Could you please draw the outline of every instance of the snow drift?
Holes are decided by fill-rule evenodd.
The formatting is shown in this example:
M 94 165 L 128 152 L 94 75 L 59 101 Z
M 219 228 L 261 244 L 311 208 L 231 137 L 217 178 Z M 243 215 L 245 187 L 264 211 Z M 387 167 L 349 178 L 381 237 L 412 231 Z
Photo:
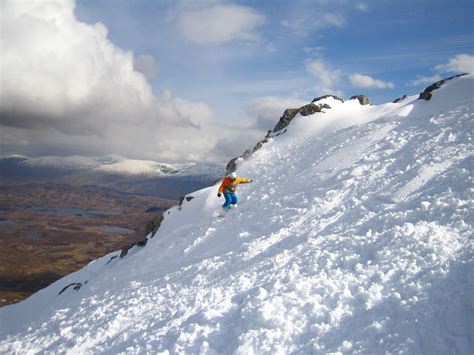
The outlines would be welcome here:
M 222 202 L 215 186 L 191 193 L 180 207 L 170 209 L 157 233 L 144 248 L 133 248 L 123 260 L 113 253 L 60 280 L 21 303 L 1 308 L 0 351 L 10 353 L 36 352 L 103 353 L 306 353 L 473 353 L 473 187 L 472 183 L 473 151 L 473 75 L 452 79 L 433 92 L 431 101 L 417 100 L 417 96 L 378 106 L 361 106 L 357 100 L 342 102 L 329 98 L 322 100 L 332 108 L 306 117 L 296 117 L 281 136 L 272 138 L 248 160 L 238 162 L 237 175 L 254 179 L 254 183 L 239 187 L 240 204 L 223 218 L 215 218 Z

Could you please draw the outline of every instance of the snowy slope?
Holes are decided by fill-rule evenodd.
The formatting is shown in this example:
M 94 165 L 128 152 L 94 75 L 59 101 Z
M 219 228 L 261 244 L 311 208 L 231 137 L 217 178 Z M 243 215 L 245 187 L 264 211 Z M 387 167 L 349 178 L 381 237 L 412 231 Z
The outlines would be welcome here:
M 123 259 L 111 259 L 118 252 L 107 256 L 68 276 L 20 303 L 0 309 L 0 352 L 138 353 L 326 353 L 331 352 L 350 353 L 473 354 L 473 186 L 472 182 L 474 77 L 470 75 L 452 80 L 434 92 L 431 101 L 417 100 L 415 95 L 395 104 L 362 107 L 356 99 L 344 103 L 326 98 L 332 109 L 311 116 L 294 118 L 285 134 L 273 138 L 249 160 L 240 162 L 237 175 L 254 179 L 255 183 L 241 186 L 239 207 L 220 218 L 215 217 L 223 200 L 217 198 L 215 186 L 192 193 L 193 199 L 169 211 L 156 236 L 143 248 L 136 247 Z M 83 284 L 78 291 L 70 287 L 58 296 L 60 291 L 73 282 Z

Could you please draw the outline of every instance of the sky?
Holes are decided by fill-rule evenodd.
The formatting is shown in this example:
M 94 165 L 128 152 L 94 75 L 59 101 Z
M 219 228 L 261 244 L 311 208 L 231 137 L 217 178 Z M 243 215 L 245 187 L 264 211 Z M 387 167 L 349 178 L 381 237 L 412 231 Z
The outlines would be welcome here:
M 414 95 L 437 80 L 463 72 L 474 72 L 474 2 L 461 0 L 388 0 L 203 1 L 133 0 L 3 0 L 0 4 L 1 37 L 0 80 L 0 148 L 2 153 L 19 153 L 31 156 L 52 155 L 91 155 L 118 154 L 131 158 L 169 162 L 202 161 L 224 162 L 250 148 L 273 127 L 286 108 L 300 107 L 319 95 L 334 94 L 346 99 L 355 94 L 366 94 L 374 104 L 389 102 L 405 94 Z

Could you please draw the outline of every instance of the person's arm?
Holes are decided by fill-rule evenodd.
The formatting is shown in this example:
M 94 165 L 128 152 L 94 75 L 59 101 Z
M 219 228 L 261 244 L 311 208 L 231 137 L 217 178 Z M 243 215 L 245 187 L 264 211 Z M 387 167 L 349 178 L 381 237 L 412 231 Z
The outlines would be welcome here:
M 218 197 L 220 197 L 223 191 L 225 184 L 224 185 L 225 180 L 224 178 L 218 190 Z
M 237 183 L 252 183 L 253 181 L 252 179 L 238 178 L 237 179 Z

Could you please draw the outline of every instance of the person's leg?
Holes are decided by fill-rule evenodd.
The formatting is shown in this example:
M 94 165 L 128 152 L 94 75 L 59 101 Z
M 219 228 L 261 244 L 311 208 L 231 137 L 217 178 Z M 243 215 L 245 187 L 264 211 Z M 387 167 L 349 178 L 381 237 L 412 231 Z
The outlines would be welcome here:
M 238 200 L 237 195 L 235 193 L 231 193 L 233 194 L 230 194 L 231 200 L 231 204 L 233 205 L 237 204 Z
M 230 208 L 230 204 L 232 203 L 232 199 L 230 195 L 232 194 L 229 193 L 224 193 L 225 203 L 221 206 L 224 208 Z

